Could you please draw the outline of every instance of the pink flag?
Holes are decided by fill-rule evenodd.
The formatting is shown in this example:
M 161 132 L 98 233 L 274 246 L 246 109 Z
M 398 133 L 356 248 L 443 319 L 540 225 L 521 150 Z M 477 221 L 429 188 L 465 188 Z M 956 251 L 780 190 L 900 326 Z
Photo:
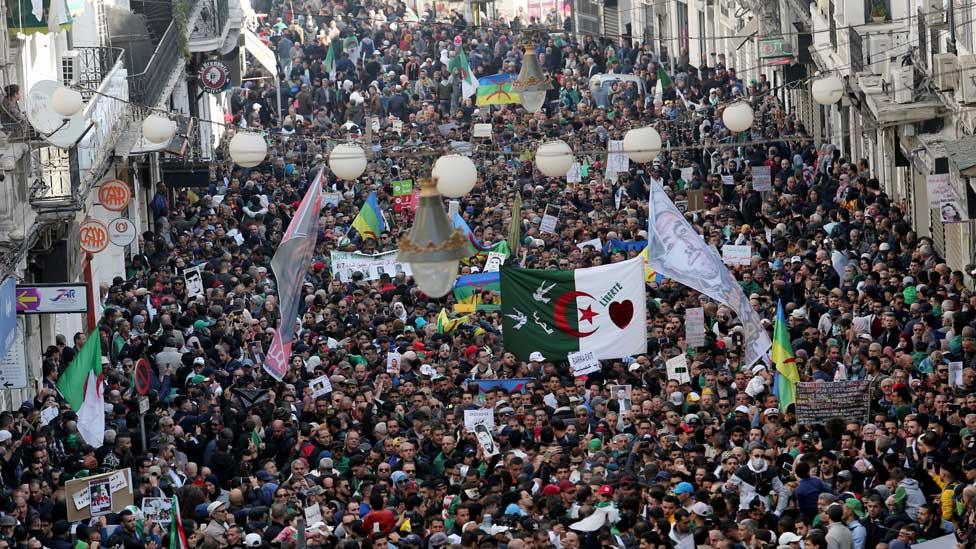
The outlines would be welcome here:
M 308 189 L 277 249 L 271 263 L 277 286 L 280 315 L 281 320 L 265 359 L 264 368 L 271 376 L 280 381 L 287 371 L 305 274 L 311 261 L 316 242 L 318 221 L 322 203 L 322 179 L 323 167 Z

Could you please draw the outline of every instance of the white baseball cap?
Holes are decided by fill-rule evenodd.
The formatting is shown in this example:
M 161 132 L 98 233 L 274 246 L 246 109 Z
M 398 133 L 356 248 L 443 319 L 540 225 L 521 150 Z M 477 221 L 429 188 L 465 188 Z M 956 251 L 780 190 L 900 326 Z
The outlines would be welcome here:
M 244 545 L 247 547 L 258 547 L 262 545 L 262 538 L 260 534 L 254 533 L 249 533 L 245 538 Z
M 542 353 L 538 351 L 534 351 L 536 352 L 532 352 L 529 356 L 529 361 L 532 362 L 545 362 L 545 359 Z

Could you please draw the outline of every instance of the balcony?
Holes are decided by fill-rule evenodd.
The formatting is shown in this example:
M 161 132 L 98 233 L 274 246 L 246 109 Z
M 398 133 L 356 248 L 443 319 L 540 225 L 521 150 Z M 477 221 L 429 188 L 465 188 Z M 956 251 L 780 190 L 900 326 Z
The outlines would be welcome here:
M 217 51 L 225 55 L 237 45 L 237 37 L 243 24 L 244 14 L 239 0 L 200 0 L 202 5 L 199 17 L 190 34 L 188 43 L 189 51 L 194 53 Z
M 78 210 L 83 207 L 92 188 L 108 171 L 118 142 L 127 124 L 129 89 L 123 53 L 120 48 L 79 47 L 80 54 L 76 60 L 76 73 L 79 86 L 87 90 L 82 93 L 87 99 L 83 116 L 90 127 L 79 139 L 76 146 L 70 149 L 63 149 L 45 144 L 32 150 L 32 162 L 38 169 L 39 177 L 29 177 L 30 203 L 39 214 L 53 212 Z

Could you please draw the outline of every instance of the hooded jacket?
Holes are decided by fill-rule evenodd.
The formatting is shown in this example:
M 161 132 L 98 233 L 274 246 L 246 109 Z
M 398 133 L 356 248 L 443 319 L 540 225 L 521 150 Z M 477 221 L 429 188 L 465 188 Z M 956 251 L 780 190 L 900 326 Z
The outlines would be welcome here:
M 906 513 L 910 517 L 912 521 L 917 521 L 919 513 L 920 506 L 926 503 L 926 499 L 916 480 L 911 478 L 904 478 L 898 485 L 898 489 L 904 489 L 905 495 L 904 504 Z

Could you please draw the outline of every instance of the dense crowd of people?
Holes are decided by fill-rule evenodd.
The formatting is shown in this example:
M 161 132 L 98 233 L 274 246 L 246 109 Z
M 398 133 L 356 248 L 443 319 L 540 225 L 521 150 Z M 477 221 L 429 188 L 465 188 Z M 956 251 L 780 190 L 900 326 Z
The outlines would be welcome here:
M 954 533 L 961 548 L 976 545 L 976 302 L 963 274 L 946 268 L 930 239 L 914 233 L 908 206 L 892 202 L 866 160 L 846 158 L 833 145 L 816 145 L 763 77 L 745 83 L 720 55 L 698 69 L 681 56 L 660 60 L 650 44 L 571 34 L 553 14 L 535 48 L 553 85 L 542 111 L 528 115 L 519 105 L 479 106 L 463 92 L 461 71 L 447 68 L 462 46 L 476 76 L 520 71 L 526 17 L 471 26 L 461 15 L 414 14 L 401 3 L 315 1 L 255 6 L 267 15 L 258 31 L 277 54 L 283 86 L 258 78 L 233 91 L 228 125 L 267 130 L 271 151 L 266 162 L 250 170 L 226 163 L 208 188 L 159 188 L 150 205 L 152 224 L 120 278 L 101 291 L 102 316 L 93 337 L 102 337 L 106 428 L 105 444 L 95 449 L 77 433 L 78 417 L 59 396 L 55 383 L 87 339 L 81 333 L 46 350 L 43 389 L 17 411 L 0 414 L 0 548 L 319 547 L 364 548 L 527 547 L 899 549 Z M 647 238 L 648 192 L 656 181 L 680 204 L 701 190 L 702 208 L 685 214 L 709 245 L 751 244 L 752 264 L 731 269 L 772 334 L 778 303 L 784 306 L 797 367 L 804 381 L 870 380 L 870 419 L 864 423 L 841 418 L 816 425 L 798 425 L 794 407 L 781 410 L 773 393 L 773 366 L 743 363 L 742 328 L 731 310 L 670 279 L 648 281 L 647 354 L 603 362 L 601 371 L 576 379 L 565 361 L 519 360 L 503 346 L 500 311 L 478 311 L 448 334 L 438 329 L 437 315 L 455 299 L 430 299 L 402 272 L 342 281 L 332 273 L 330 251 L 392 251 L 411 222 L 409 208 L 394 212 L 391 181 L 426 177 L 431 159 L 420 150 L 444 151 L 469 143 L 480 181 L 460 202 L 460 213 L 483 245 L 505 240 L 512 222 L 522 226 L 518 250 L 508 261 L 530 269 L 578 269 L 637 256 Z M 322 210 L 315 256 L 306 273 L 291 367 L 279 383 L 261 368 L 280 315 L 270 258 L 332 143 L 365 134 L 376 151 L 358 182 L 339 181 L 326 169 L 326 188 L 342 196 Z M 68 521 L 68 480 L 130 468 L 134 505 L 90 519 Z M 607 142 L 645 124 L 657 126 L 667 147 L 653 162 L 607 177 Z M 548 138 L 563 138 L 578 154 L 580 182 L 542 177 L 530 152 Z M 349 227 L 369 193 L 375 192 L 390 225 L 378 238 L 365 238 Z M 499 453 L 489 456 L 464 427 L 464 411 L 492 410 Z M 757 116 L 743 136 L 731 135 L 722 122 L 723 107 L 738 97 L 751 103 Z M 177 498 L 185 542 L 176 529 L 144 512 L 146 498 Z M 704 307 L 706 346 L 687 346 L 684 310 Z M 150 410 L 140 414 L 134 371 L 141 358 L 151 363 Z M 663 361 L 681 352 L 689 355 L 690 383 L 668 380 Z M 773 190 L 761 193 L 752 188 L 751 166 L 769 166 Z M 604 73 L 637 77 L 591 88 L 590 77 Z M 539 228 L 547 208 L 559 207 L 555 234 Z M 386 355 L 396 349 L 402 356 L 398 374 L 387 373 Z M 311 380 L 327 375 L 333 390 L 317 396 Z M 472 138 L 475 123 L 491 123 L 491 138 Z M 633 387 L 626 404 L 609 390 L 613 384 Z M 201 288 L 188 287 L 187 269 L 199 265 Z M 42 426 L 41 412 L 61 405 L 60 416 Z M 466 261 L 465 274 L 484 269 L 482 257 Z M 521 218 L 511 220 L 516 193 L 522 197 Z M 577 246 L 598 237 L 607 247 Z

